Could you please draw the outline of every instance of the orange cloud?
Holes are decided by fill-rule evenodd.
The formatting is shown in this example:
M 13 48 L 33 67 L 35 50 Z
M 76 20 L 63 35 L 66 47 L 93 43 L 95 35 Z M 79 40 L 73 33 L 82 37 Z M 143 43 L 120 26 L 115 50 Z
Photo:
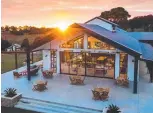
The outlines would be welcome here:
M 106 0 L 108 1 L 100 0 L 89 0 L 34 0 L 2 0 L 2 25 L 25 25 L 46 26 L 51 26 L 58 22 L 59 21 L 66 21 L 67 23 L 80 22 L 84 22 L 89 19 L 99 15 L 102 11 L 109 10 L 112 8 L 116 7 L 121 6 L 127 9 L 132 16 L 142 15 L 153 14 L 153 10 L 152 3 L 153 5 L 153 0 Z

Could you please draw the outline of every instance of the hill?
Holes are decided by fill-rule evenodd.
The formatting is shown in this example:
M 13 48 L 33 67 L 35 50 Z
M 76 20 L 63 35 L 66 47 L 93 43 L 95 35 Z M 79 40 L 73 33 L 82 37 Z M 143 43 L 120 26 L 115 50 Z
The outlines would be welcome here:
M 43 34 L 33 34 L 27 35 L 29 34 L 25 35 L 15 35 L 5 31 L 6 32 L 2 32 L 1 34 L 1 38 L 5 40 L 7 40 L 11 43 L 16 43 L 21 44 L 24 39 L 27 38 L 28 38 L 28 39 L 30 43 L 31 44 L 32 44 L 34 40 L 38 37 L 42 37 L 45 35 Z

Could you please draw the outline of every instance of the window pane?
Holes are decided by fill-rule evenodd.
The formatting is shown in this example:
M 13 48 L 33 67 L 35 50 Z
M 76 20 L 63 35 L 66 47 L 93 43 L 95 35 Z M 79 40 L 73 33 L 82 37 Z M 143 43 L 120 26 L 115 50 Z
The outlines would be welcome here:
M 112 46 L 104 42 L 102 42 L 102 41 L 95 38 L 91 36 L 89 36 L 88 39 L 88 49 L 98 49 L 109 50 L 113 50 L 116 49 Z
M 83 36 L 79 36 L 81 37 L 78 37 L 65 43 L 59 46 L 62 48 L 72 48 L 79 49 L 83 49 Z
M 95 58 L 96 58 L 95 72 L 95 76 L 103 77 L 114 78 L 114 56 L 112 55 L 107 55 L 97 54 Z
M 120 55 L 120 75 L 127 75 L 127 68 L 128 58 L 128 54 L 122 53 Z
M 62 56 L 60 58 L 61 62 L 60 60 L 61 64 L 61 73 L 69 73 L 70 59 L 70 53 L 68 52 L 60 52 L 60 56 Z
M 52 68 L 55 73 L 56 73 L 57 64 L 56 59 L 56 50 L 51 50 L 51 70 Z

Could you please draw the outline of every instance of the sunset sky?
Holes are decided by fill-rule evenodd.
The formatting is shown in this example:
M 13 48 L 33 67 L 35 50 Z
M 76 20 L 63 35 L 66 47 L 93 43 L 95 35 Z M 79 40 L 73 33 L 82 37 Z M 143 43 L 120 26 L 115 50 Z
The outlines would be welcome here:
M 21 25 L 28 25 L 40 27 L 42 26 L 51 27 L 62 22 L 65 22 L 66 24 L 70 24 L 74 22 L 82 23 L 96 16 L 99 16 L 102 11 L 110 10 L 112 8 L 121 6 L 128 10 L 132 17 L 135 16 L 153 14 L 153 0 L 2 0 L 2 25 L 14 25 L 18 26 Z

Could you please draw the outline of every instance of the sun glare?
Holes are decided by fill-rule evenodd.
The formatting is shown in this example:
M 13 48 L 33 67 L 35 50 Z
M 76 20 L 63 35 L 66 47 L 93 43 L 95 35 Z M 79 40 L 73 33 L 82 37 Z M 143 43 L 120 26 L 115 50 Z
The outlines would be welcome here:
M 60 30 L 64 31 L 68 28 L 68 24 L 65 22 L 60 22 L 54 25 L 60 29 Z

